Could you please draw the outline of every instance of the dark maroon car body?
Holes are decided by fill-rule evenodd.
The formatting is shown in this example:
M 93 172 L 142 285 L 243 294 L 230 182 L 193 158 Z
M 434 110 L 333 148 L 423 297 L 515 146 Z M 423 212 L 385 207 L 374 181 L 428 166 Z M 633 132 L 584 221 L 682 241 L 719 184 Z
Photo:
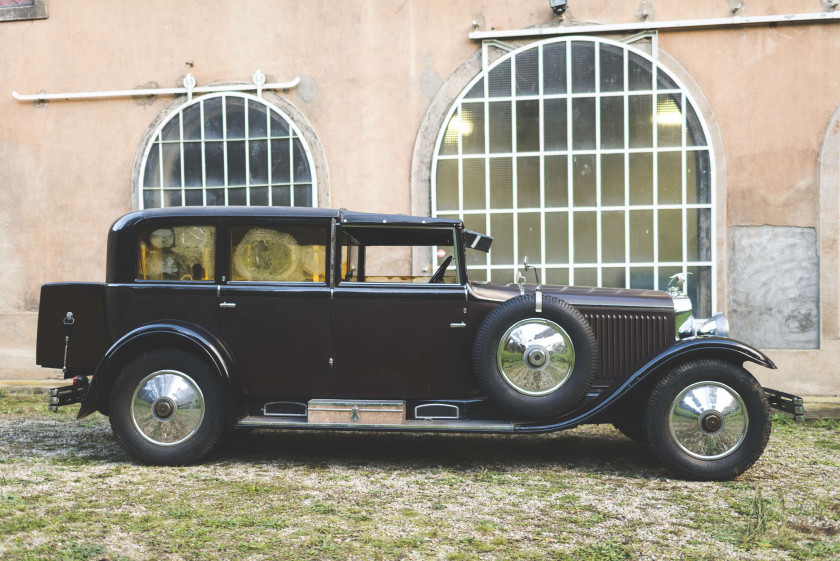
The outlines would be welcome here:
M 688 360 L 707 359 L 725 360 L 740 365 L 747 360 L 774 369 L 772 362 L 758 350 L 725 337 L 679 337 L 674 297 L 663 291 L 469 282 L 464 254 L 468 236 L 461 220 L 361 213 L 324 209 L 204 207 L 151 210 L 131 213 L 116 221 L 109 232 L 105 283 L 53 283 L 42 287 L 38 332 L 37 363 L 47 368 L 64 368 L 65 377 L 78 380 L 73 394 L 54 400 L 60 405 L 81 401 L 80 418 L 97 411 L 108 414 L 109 395 L 119 371 L 138 354 L 159 348 L 177 349 L 196 354 L 212 365 L 225 386 L 235 425 L 291 427 L 260 417 L 267 402 L 305 403 L 312 399 L 405 400 L 406 419 L 413 420 L 418 406 L 437 404 L 457 405 L 458 419 L 427 426 L 381 427 L 330 427 L 339 429 L 420 430 L 500 432 L 544 432 L 573 427 L 585 422 L 614 422 L 640 415 L 640 398 L 663 371 Z M 502 302 L 537 291 L 567 303 L 582 314 L 595 336 L 599 360 L 596 374 L 583 402 L 557 419 L 520 419 L 500 409 L 482 390 L 472 371 L 473 340 L 484 319 Z M 338 264 L 342 231 L 368 227 L 392 228 L 396 236 L 404 229 L 435 229 L 452 238 L 457 276 L 456 282 L 407 284 L 345 282 Z M 230 232 L 239 225 L 274 225 L 321 226 L 326 248 L 324 282 L 284 283 L 232 281 Z M 191 282 L 138 280 L 138 231 L 173 224 L 211 224 L 216 230 L 215 270 L 208 275 L 212 280 Z M 75 320 L 69 337 L 64 321 L 69 311 Z M 315 428 L 301 422 L 290 428 Z

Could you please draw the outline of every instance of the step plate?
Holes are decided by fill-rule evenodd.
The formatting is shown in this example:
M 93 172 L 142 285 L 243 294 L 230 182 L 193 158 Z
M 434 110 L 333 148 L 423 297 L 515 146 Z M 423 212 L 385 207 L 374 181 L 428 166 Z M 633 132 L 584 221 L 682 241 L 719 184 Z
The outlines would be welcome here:
M 499 433 L 514 432 L 514 424 L 509 422 L 495 422 L 468 420 L 407 420 L 399 424 L 380 424 L 355 422 L 351 423 L 310 423 L 303 419 L 295 419 L 259 416 L 249 416 L 240 419 L 236 426 L 244 428 L 277 428 L 302 430 L 311 429 L 334 430 L 367 430 L 400 431 L 410 432 L 414 431 L 433 432 L 490 432 Z

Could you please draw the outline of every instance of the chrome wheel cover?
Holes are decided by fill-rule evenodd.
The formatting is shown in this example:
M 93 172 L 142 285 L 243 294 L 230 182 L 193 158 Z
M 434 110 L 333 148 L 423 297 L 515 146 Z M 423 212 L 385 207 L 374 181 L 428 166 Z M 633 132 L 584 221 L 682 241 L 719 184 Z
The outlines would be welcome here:
M 502 377 L 509 386 L 519 393 L 530 396 L 540 396 L 550 394 L 565 384 L 573 372 L 575 361 L 575 353 L 573 344 L 569 335 L 562 327 L 552 321 L 541 318 L 529 318 L 517 322 L 506 331 L 499 342 L 497 354 L 497 364 Z
M 138 434 L 151 443 L 160 446 L 174 446 L 187 440 L 197 432 L 202 423 L 205 413 L 205 404 L 203 394 L 194 380 L 182 372 L 171 370 L 161 370 L 148 375 L 136 387 L 131 398 L 130 407 L 130 415 L 132 423 Z
M 742 398 L 730 387 L 718 382 L 704 381 L 690 385 L 675 398 L 670 408 L 668 422 L 670 434 L 677 446 L 690 456 L 702 460 L 714 460 L 726 457 L 736 451 L 746 438 L 749 422 L 749 416 Z

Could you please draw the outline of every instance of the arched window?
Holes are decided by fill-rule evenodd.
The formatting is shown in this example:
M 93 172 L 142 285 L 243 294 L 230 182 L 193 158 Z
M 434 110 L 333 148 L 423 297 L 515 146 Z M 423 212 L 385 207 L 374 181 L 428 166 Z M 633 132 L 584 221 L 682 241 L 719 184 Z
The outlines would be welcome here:
M 281 111 L 260 98 L 246 94 L 230 92 L 203 96 L 179 107 L 158 126 L 145 150 L 141 167 L 139 208 L 216 205 L 317 206 L 316 176 L 310 149 L 295 124 Z
M 672 274 L 690 272 L 689 291 L 698 317 L 710 317 L 714 303 L 713 163 L 704 125 L 684 87 L 650 56 L 625 44 L 597 38 L 559 38 L 531 44 L 501 57 L 472 80 L 453 106 L 440 133 L 433 161 L 431 200 L 433 215 L 463 218 L 467 227 L 496 237 L 489 257 L 476 251 L 468 260 L 470 279 L 512 283 L 524 257 L 539 267 L 542 282 L 612 287 L 665 289 Z

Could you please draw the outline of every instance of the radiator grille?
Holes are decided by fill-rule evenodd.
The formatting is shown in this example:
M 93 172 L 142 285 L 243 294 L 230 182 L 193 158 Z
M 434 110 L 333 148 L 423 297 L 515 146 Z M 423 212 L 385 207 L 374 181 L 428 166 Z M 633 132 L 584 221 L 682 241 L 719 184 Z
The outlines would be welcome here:
M 586 311 L 581 311 L 593 330 L 599 348 L 599 370 L 594 385 L 613 387 L 621 383 L 649 359 L 674 342 L 675 334 L 673 315 L 666 312 L 651 312 L 637 313 Z

